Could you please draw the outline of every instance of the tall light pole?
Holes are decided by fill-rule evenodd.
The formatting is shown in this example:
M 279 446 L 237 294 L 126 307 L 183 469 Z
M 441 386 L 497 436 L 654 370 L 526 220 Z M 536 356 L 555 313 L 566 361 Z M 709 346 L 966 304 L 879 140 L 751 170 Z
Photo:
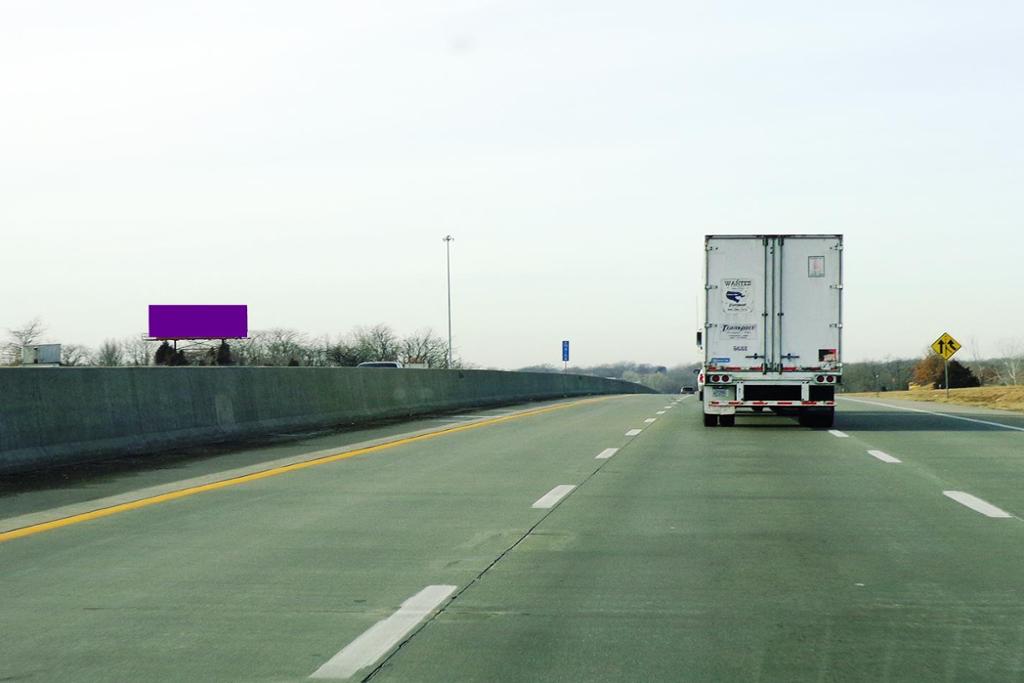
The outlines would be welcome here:
M 451 293 L 451 280 L 450 257 L 450 247 L 454 237 L 449 234 L 442 239 L 446 244 L 446 259 L 447 281 L 448 322 L 448 353 L 447 366 L 450 370 L 453 362 L 452 339 Z

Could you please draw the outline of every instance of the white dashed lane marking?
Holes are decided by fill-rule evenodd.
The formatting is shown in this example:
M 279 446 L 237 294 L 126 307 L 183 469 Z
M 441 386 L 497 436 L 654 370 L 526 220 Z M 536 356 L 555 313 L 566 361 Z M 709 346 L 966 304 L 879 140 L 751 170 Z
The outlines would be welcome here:
M 882 451 L 878 450 L 869 450 L 868 453 L 879 460 L 886 463 L 900 463 L 900 460 Z
M 576 488 L 575 485 L 558 485 L 535 502 L 533 503 L 532 508 L 541 509 L 549 509 L 553 507 L 563 498 Z
M 988 517 L 993 518 L 1011 518 L 1012 515 L 1001 509 L 987 502 L 968 493 L 960 491 L 943 491 L 944 495 L 959 503 Z
M 316 679 L 347 679 L 358 671 L 375 663 L 402 641 L 413 628 L 427 617 L 458 588 L 453 585 L 433 585 L 427 587 L 405 601 L 395 613 L 377 623 L 354 640 L 319 668 L 310 677 Z

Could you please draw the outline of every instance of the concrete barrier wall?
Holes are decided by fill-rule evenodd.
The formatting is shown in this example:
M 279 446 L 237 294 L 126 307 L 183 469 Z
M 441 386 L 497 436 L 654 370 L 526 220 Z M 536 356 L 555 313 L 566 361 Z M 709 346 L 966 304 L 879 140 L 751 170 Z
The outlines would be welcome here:
M 571 396 L 650 392 L 644 387 L 629 382 L 577 375 L 468 370 L 212 367 L 178 368 L 16 368 L 0 370 L 0 474 L 52 466 L 246 438 L 292 430 L 346 425 L 453 410 Z

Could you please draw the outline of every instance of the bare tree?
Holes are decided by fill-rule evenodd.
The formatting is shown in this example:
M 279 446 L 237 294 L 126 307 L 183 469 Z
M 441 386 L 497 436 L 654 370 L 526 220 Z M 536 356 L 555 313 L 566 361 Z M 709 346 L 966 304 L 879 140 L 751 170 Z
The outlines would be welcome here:
M 239 364 L 246 365 L 279 366 L 292 364 L 297 365 L 309 360 L 310 355 L 308 340 L 303 334 L 295 330 L 286 328 L 274 328 L 266 330 L 251 331 L 249 339 L 239 341 L 236 347 Z
M 92 352 L 87 346 L 75 344 L 63 344 L 61 347 L 61 364 L 65 366 L 74 366 L 89 365 L 91 361 Z
M 998 375 L 991 360 L 984 359 L 980 345 L 975 337 L 971 336 L 968 343 L 971 358 L 970 367 L 977 377 L 981 386 L 998 383 Z
M 37 317 L 26 323 L 19 328 L 8 329 L 8 338 L 0 350 L 4 364 L 13 365 L 21 365 L 22 349 L 27 346 L 31 346 L 37 344 L 45 333 L 46 328 L 41 319 Z
M 1001 384 L 1016 385 L 1024 382 L 1024 345 L 1018 339 L 1003 341 L 1000 347 L 1001 358 L 997 372 Z
M 295 330 L 284 328 L 274 328 L 267 331 L 266 351 L 271 365 L 292 365 L 301 363 L 306 356 L 308 342 L 305 335 Z
M 139 337 L 128 337 L 121 341 L 125 364 L 135 366 L 148 366 L 153 355 L 153 346 L 156 342 L 150 342 L 143 338 Z
M 400 352 L 400 340 L 393 330 L 389 326 L 382 324 L 378 324 L 368 328 L 358 327 L 353 336 L 354 344 L 367 359 L 373 361 L 388 361 L 397 360 Z
M 407 365 L 423 364 L 430 368 L 445 367 L 448 349 L 446 340 L 435 334 L 428 328 L 407 336 L 400 340 L 399 347 L 398 360 Z
M 258 331 L 251 331 L 248 338 L 236 340 L 233 346 L 233 352 L 239 365 L 259 365 L 254 361 L 259 352 L 257 345 L 257 339 Z
M 108 339 L 103 342 L 99 348 L 96 355 L 96 364 L 100 366 L 109 367 L 119 366 L 124 364 L 124 352 L 120 343 L 116 340 L 112 339 Z
M 915 364 L 914 361 L 908 359 L 894 358 L 887 356 L 884 362 L 885 376 L 887 380 L 887 388 L 894 390 L 906 390 Z
M 848 390 L 873 391 L 880 391 L 884 385 L 888 389 L 885 362 L 873 359 L 869 359 L 854 366 L 850 364 L 845 365 L 843 381 Z
M 355 366 L 364 361 L 370 360 L 356 344 L 352 341 L 341 337 L 337 342 L 328 342 L 325 349 L 325 355 L 328 364 L 339 366 Z
M 305 353 L 303 365 L 318 367 L 324 367 L 332 364 L 329 357 L 330 341 L 327 336 L 315 338 L 308 341 L 305 346 Z

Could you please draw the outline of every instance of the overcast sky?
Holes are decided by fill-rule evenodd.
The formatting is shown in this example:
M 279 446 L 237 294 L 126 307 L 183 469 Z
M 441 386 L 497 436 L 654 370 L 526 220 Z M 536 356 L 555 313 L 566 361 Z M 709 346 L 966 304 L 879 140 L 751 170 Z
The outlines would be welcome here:
M 334 2 L 61 2 L 4 0 L 0 16 L 0 331 L 41 316 L 53 341 L 86 343 L 144 333 L 150 303 L 246 303 L 252 328 L 291 327 L 319 336 L 384 321 L 400 332 L 446 327 L 443 235 L 451 232 L 456 353 L 477 365 L 510 368 L 560 360 L 560 340 L 572 339 L 574 364 L 630 360 L 672 365 L 698 359 L 693 342 L 704 233 L 834 232 L 846 235 L 846 360 L 918 354 L 944 330 L 968 345 L 962 354 L 996 355 L 1003 340 L 1024 337 L 1022 296 L 1024 117 L 1024 5 L 1006 0 L 700 2 L 575 0 L 342 0 Z

